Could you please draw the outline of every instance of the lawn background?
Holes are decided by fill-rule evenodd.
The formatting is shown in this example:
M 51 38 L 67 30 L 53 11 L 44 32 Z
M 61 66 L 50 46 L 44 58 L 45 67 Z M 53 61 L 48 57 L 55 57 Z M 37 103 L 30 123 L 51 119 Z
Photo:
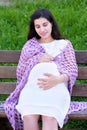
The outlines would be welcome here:
M 47 1 L 41 0 L 9 0 L 10 2 L 11 3 L 7 6 L 0 6 L 0 49 L 6 49 L 10 50 L 10 49 L 14 50 L 21 49 L 27 39 L 28 25 L 30 17 L 30 16 L 35 10 L 36 9 L 44 7 L 49 9 L 55 17 L 55 18 L 57 21 L 62 34 L 71 41 L 75 49 L 78 50 L 82 49 L 83 50 L 87 49 L 87 0 L 45 0 Z
M 87 0 L 45 0 L 47 1 L 41 0 L 9 0 L 8 3 L 3 4 L 5 5 L 0 5 L 0 50 L 21 50 L 24 44 L 27 40 L 28 24 L 29 24 L 30 16 L 36 9 L 46 7 L 44 8 L 48 8 L 52 13 L 57 21 L 58 24 L 62 34 L 64 36 L 71 41 L 75 50 L 87 50 Z M 83 130 L 87 128 L 87 122 L 85 121 L 69 121 L 64 127 L 78 128 L 82 130 L 83 128 Z

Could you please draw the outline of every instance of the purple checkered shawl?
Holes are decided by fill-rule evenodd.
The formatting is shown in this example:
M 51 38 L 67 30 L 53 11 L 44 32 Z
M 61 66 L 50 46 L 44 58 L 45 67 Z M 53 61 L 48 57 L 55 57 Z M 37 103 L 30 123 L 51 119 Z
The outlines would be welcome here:
M 17 84 L 15 89 L 10 95 L 7 99 L 4 105 L 5 111 L 8 118 L 14 130 L 23 130 L 23 123 L 21 119 L 21 117 L 17 110 L 16 111 L 15 107 L 18 102 L 19 96 L 21 91 L 25 85 L 27 81 L 27 79 L 29 75 L 32 68 L 38 63 L 39 59 L 45 52 L 44 48 L 39 44 L 36 38 L 33 38 L 28 41 L 27 41 L 22 50 L 21 53 L 17 69 Z M 70 79 L 68 83 L 68 89 L 71 95 L 72 93 L 72 89 L 78 74 L 78 68 L 76 63 L 75 54 L 74 50 L 70 41 L 66 40 L 67 42 L 67 44 L 63 51 L 54 58 L 54 61 L 58 67 L 58 68 L 60 71 L 60 73 L 66 73 L 69 77 Z M 70 108 L 67 114 L 67 115 L 72 112 L 75 111 L 81 110 L 82 109 L 86 109 L 87 107 L 87 103 L 77 102 L 71 102 Z M 69 120 L 68 119 L 66 115 L 65 121 Z

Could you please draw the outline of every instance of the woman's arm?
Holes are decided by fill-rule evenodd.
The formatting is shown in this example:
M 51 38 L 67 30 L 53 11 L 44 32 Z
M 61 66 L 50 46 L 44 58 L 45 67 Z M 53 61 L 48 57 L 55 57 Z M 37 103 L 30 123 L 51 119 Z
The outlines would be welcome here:
M 68 89 L 70 93 L 72 93 L 72 89 L 76 79 L 78 75 L 78 67 L 76 61 L 75 52 L 72 45 L 70 41 L 66 40 L 67 41 L 67 45 L 61 54 L 56 57 L 55 60 L 56 65 L 57 63 L 58 69 L 59 69 L 61 74 L 66 74 L 69 78 L 68 85 Z

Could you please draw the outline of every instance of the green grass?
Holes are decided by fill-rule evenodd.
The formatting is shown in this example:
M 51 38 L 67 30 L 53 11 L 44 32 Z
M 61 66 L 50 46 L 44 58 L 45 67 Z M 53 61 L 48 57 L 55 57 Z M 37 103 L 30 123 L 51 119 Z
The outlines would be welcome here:
M 71 41 L 75 49 L 80 50 L 80 49 L 84 50 L 87 49 L 87 0 L 47 0 L 46 1 L 42 0 L 13 0 L 15 1 L 10 0 L 10 3 L 12 3 L 8 6 L 0 6 L 0 49 L 5 49 L 9 50 L 11 49 L 15 50 L 17 49 L 21 49 L 23 45 L 26 41 L 27 39 L 28 25 L 30 16 L 35 10 L 35 9 L 43 7 L 47 8 L 52 12 L 55 17 L 55 18 L 57 21 L 62 34 Z
M 55 17 L 55 19 L 56 19 L 62 34 L 71 41 L 76 51 L 77 50 L 87 50 L 87 0 L 45 0 L 9 0 L 10 2 L 10 4 L 5 6 L 0 5 L 0 50 L 20 50 L 26 41 L 27 39 L 28 26 L 30 18 L 30 16 L 35 10 L 36 9 L 44 7 L 49 9 Z M 86 121 L 70 121 L 65 125 L 63 126 L 66 128 L 78 128 L 82 130 L 86 129 L 87 128 L 87 124 Z

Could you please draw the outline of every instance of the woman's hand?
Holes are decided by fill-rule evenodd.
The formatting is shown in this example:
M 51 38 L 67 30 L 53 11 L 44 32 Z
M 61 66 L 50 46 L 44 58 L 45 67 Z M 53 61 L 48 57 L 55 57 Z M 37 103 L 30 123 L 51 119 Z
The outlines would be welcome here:
M 39 63 L 44 62 L 49 62 L 53 61 L 53 57 L 47 54 L 43 54 L 39 61 Z
M 48 73 L 44 73 L 44 76 L 47 78 L 40 78 L 38 79 L 38 83 L 37 83 L 40 89 L 41 87 L 44 91 L 45 90 L 49 89 L 60 83 L 64 82 L 68 82 L 69 81 L 69 77 L 65 74 L 62 74 L 58 76 L 56 76 L 52 74 Z
M 44 90 L 50 89 L 51 88 L 58 84 L 58 76 L 53 75 L 53 74 L 46 73 L 43 75 L 47 78 L 40 78 L 38 79 L 38 83 L 37 83 L 40 89 L 41 88 Z

